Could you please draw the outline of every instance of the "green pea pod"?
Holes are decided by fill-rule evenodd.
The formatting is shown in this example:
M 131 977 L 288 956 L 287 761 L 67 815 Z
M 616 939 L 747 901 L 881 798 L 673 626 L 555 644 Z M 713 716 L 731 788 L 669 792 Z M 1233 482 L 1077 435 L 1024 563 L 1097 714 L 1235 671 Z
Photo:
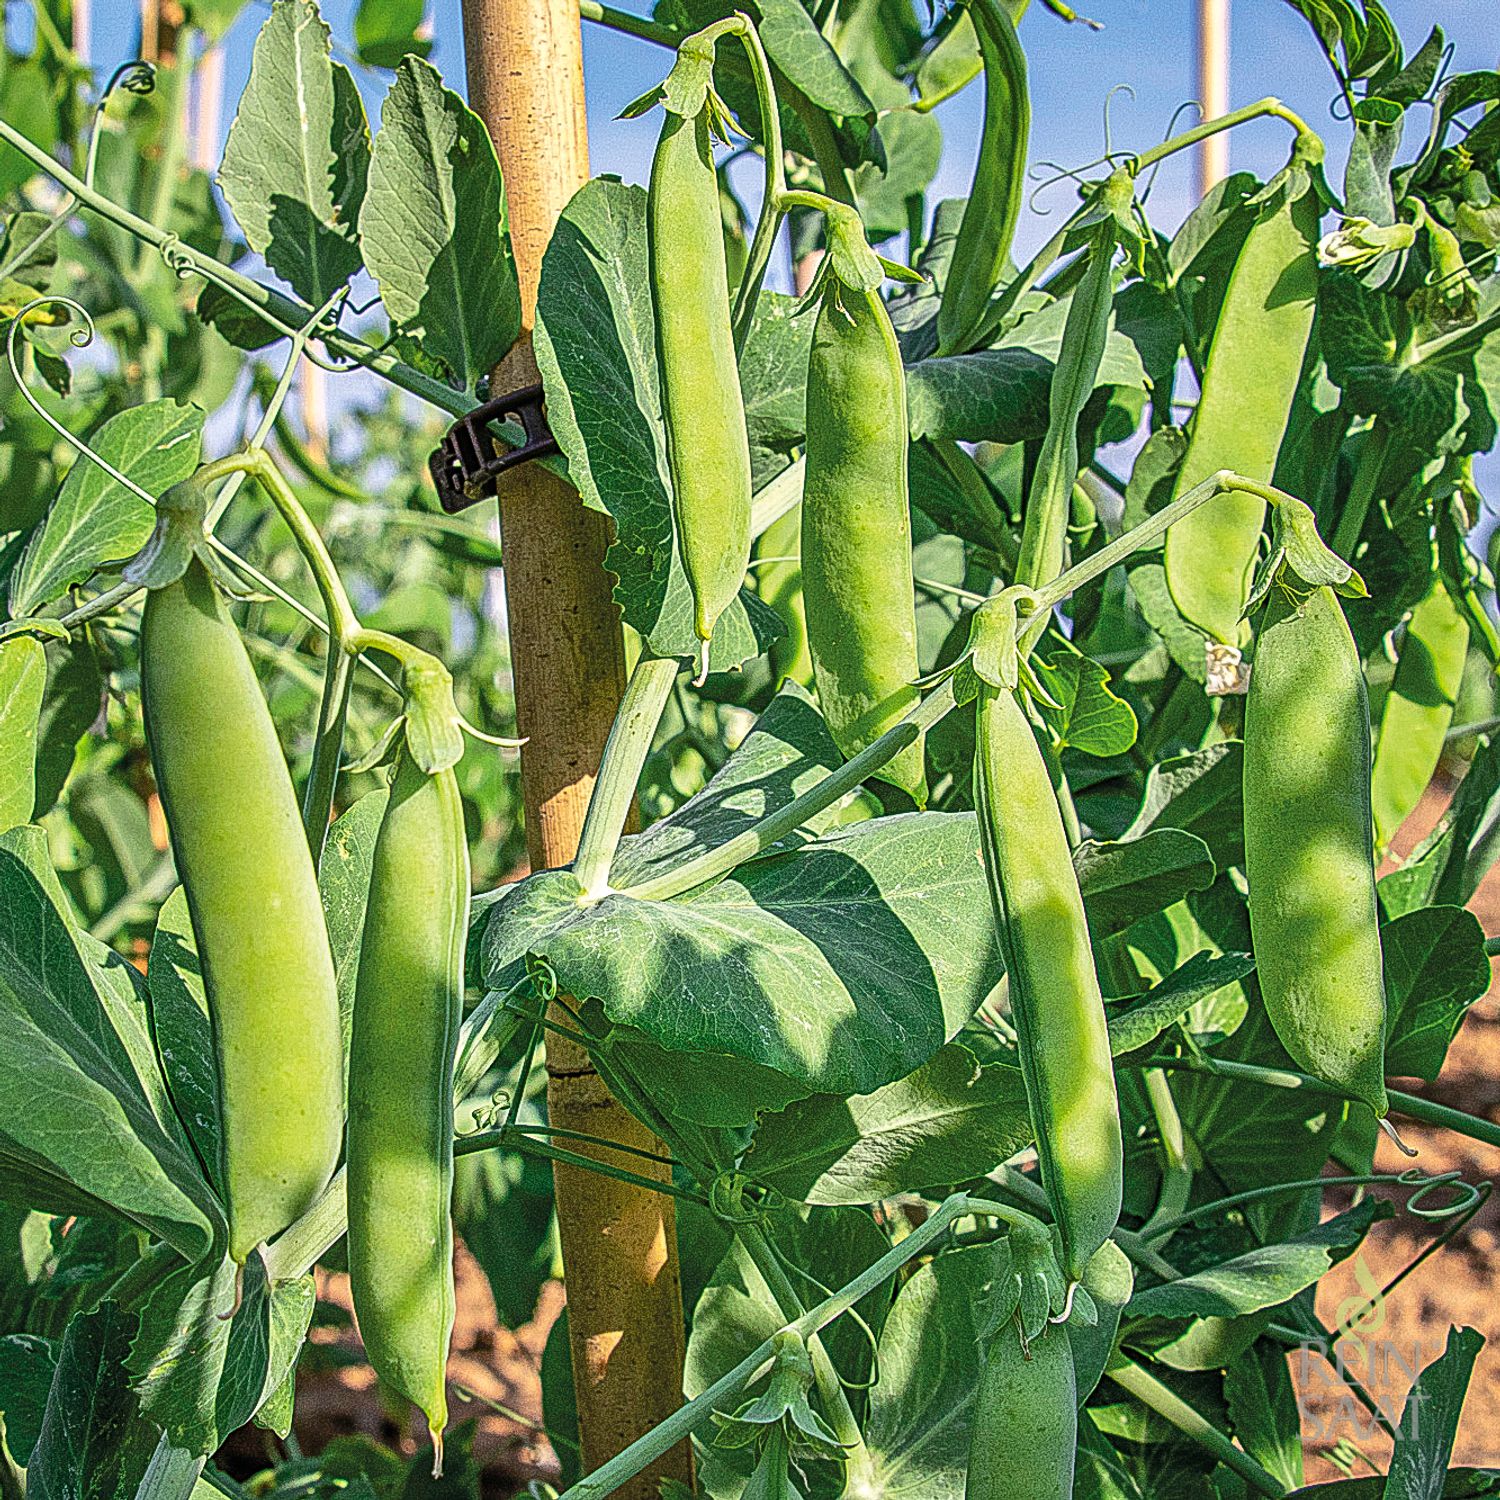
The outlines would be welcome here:
M 708 105 L 689 118 L 667 109 L 652 168 L 648 200 L 647 238 L 654 305 L 655 335 L 677 539 L 693 600 L 695 629 L 706 664 L 707 646 L 718 617 L 736 597 L 748 564 L 751 542 L 751 470 L 745 414 L 733 343 L 718 182 L 711 149 Z
M 1069 307 L 1060 351 L 1050 386 L 1048 427 L 1028 494 L 1016 580 L 1034 589 L 1050 582 L 1062 572 L 1066 559 L 1066 538 L 1079 466 L 1078 421 L 1093 391 L 1105 350 L 1113 305 L 1112 263 L 1124 215 L 1130 211 L 1134 182 L 1125 171 L 1116 171 L 1101 190 L 1098 221 L 1091 236 L 1087 264 Z
M 969 7 L 984 64 L 985 110 L 978 161 L 945 282 L 938 317 L 939 354 L 957 353 L 969 347 L 985 321 L 991 295 L 1005 273 L 1022 202 L 1029 143 L 1030 107 L 1026 60 L 1010 15 L 998 0 L 971 0 Z
M 784 561 L 765 562 L 758 568 L 757 577 L 761 598 L 775 609 L 786 627 L 786 634 L 773 642 L 770 652 L 772 669 L 778 682 L 792 680 L 807 688 L 813 685 L 813 669 L 807 639 L 800 556 L 801 512 L 799 505 L 774 521 L 759 538 L 759 554 L 766 559 L 788 559 Z
M 1470 637 L 1469 625 L 1440 579 L 1436 579 L 1414 610 L 1406 630 L 1394 678 L 1384 704 L 1374 753 L 1371 796 L 1377 849 L 1385 849 L 1417 804 L 1436 770 L 1461 686 Z
M 355 1312 L 370 1361 L 380 1378 L 422 1409 L 430 1426 L 439 1470 L 447 1411 L 444 1375 L 455 1310 L 452 1256 L 453 1070 L 461 1009 L 469 896 L 469 867 L 462 806 L 453 770 L 425 774 L 402 747 L 374 851 L 356 989 L 350 1059 L 348 1153 L 348 1255 Z
M 1231 274 L 1211 344 L 1187 452 L 1175 484 L 1174 499 L 1222 469 L 1265 483 L 1271 482 L 1302 370 L 1314 315 L 1317 285 L 1317 250 L 1322 204 L 1311 170 L 1322 158 L 1322 144 L 1312 135 L 1298 139 L 1289 168 L 1266 192 L 1262 215 L 1249 232 Z M 1167 533 L 1164 562 L 1167 585 L 1178 612 L 1217 642 L 1237 643 L 1265 517 L 1265 502 L 1257 496 L 1238 492 L 1221 496 L 1174 524 Z
M 1356 646 L 1333 590 L 1325 585 L 1301 594 L 1280 580 L 1271 587 L 1257 633 L 1245 714 L 1243 771 L 1245 848 L 1252 939 L 1265 1006 L 1280 1041 L 1298 1066 L 1369 1104 L 1383 1118 L 1387 1107 L 1384 1077 L 1385 997 L 1372 845 L 1370 727 L 1364 679 Z
M 1082 899 L 1058 803 L 1041 751 L 1015 693 L 983 686 L 977 702 L 974 797 L 1002 952 L 1006 963 L 1021 1066 L 1046 1189 L 1063 1247 L 1063 1270 L 1073 1282 L 1118 1223 L 1122 1199 L 1123 1147 L 1109 1037 Z
M 1024 1349 L 1016 1327 L 1008 1324 L 989 1341 L 973 1409 L 965 1500 L 1073 1500 L 1078 1421 L 1074 1364 L 1066 1329 L 1051 1324 Z
M 222 597 L 196 557 L 178 582 L 149 592 L 142 621 L 140 650 L 144 715 L 150 753 L 199 952 L 213 1033 L 220 1082 L 222 1175 L 229 1215 L 229 1253 L 238 1263 L 300 1216 L 324 1189 L 338 1160 L 342 1131 L 341 1033 L 335 976 L 314 867 L 283 753 L 248 655 Z
M 1073 1356 L 1078 1403 L 1082 1405 L 1097 1386 L 1113 1353 L 1122 1313 L 1134 1290 L 1133 1269 L 1128 1258 L 1113 1240 L 1106 1240 L 1090 1259 L 1084 1268 L 1075 1302 L 1075 1313 L 1065 1324 Z M 1077 1316 L 1076 1301 L 1087 1292 L 1095 1314 L 1093 1321 L 1087 1322 Z
M 904 371 L 894 332 L 878 290 L 852 288 L 830 274 L 826 279 L 811 348 L 807 386 L 807 434 L 801 532 L 802 578 L 808 638 L 820 703 L 836 743 L 846 756 L 857 753 L 898 722 L 917 701 L 918 666 L 907 481 L 907 415 Z M 919 738 L 877 773 L 924 805 L 926 796 L 923 743 Z

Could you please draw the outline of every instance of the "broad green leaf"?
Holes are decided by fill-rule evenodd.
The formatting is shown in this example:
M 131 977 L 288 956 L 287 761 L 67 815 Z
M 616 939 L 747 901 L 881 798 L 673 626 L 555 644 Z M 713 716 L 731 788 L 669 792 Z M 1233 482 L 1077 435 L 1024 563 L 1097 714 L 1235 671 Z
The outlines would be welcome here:
M 331 59 L 329 30 L 312 0 L 276 0 L 255 44 L 251 73 L 227 139 L 218 181 L 252 249 L 312 307 L 320 307 L 361 268 L 357 228 L 370 166 L 369 131 L 358 90 L 347 68 Z
M 0 832 L 30 820 L 35 800 L 35 767 L 38 729 L 46 677 L 46 659 L 43 645 L 32 637 L 22 636 L 0 643 Z
M 1439 1500 L 1444 1495 L 1447 1468 L 1475 1361 L 1486 1338 L 1472 1327 L 1450 1327 L 1443 1356 L 1425 1368 L 1408 1397 L 1400 1423 L 1382 1500 Z
M 343 1056 L 347 1067 L 353 1005 L 374 844 L 389 796 L 387 789 L 379 788 L 362 796 L 336 820 L 329 830 L 319 868 L 319 886 L 335 969 L 340 1010 Z
M 223 37 L 246 6 L 246 0 L 187 0 L 187 10 L 192 23 L 204 32 L 210 42 L 217 42 Z
M 70 1320 L 60 1346 L 51 1392 L 27 1477 L 29 1493 L 61 1500 L 131 1500 L 157 1445 L 157 1429 L 141 1418 L 126 1375 L 126 1362 L 138 1324 L 137 1316 L 113 1302 L 107 1302 Z
M 58 236 L 49 232 L 52 222 L 50 215 L 32 211 L 24 211 L 13 215 L 6 227 L 3 248 L 0 252 L 0 279 L 16 278 L 43 293 L 50 287 L 57 260 Z
M 240 350 L 257 351 L 278 342 L 283 336 L 276 328 L 216 284 L 208 282 L 200 293 L 196 305 L 197 315 L 231 344 Z
M 911 438 L 949 438 L 971 441 L 1023 442 L 1039 438 L 1046 433 L 1053 364 L 1048 358 L 1027 348 L 1015 347 L 951 356 L 925 358 L 907 367 L 908 417 Z
M 1197 953 L 1141 997 L 1110 1008 L 1109 1031 L 1112 1054 L 1119 1056 L 1145 1047 L 1199 1003 L 1223 987 L 1244 978 L 1254 970 L 1254 957 L 1247 953 L 1231 953 L 1215 956 L 1205 951 Z
M 44 893 L 54 913 L 59 916 L 93 992 L 92 1007 L 80 1012 L 86 1025 L 95 1026 L 108 1047 L 117 1047 L 138 1089 L 158 1123 L 175 1144 L 186 1148 L 188 1143 L 162 1076 L 150 1031 L 146 988 L 137 970 L 123 956 L 84 930 L 74 919 L 69 901 L 51 862 L 46 834 L 35 826 L 21 826 L 0 835 L 0 853 L 24 867 Z M 44 941 L 40 926 L 29 929 L 38 945 Z
M 1074 650 L 1056 650 L 1046 658 L 1045 686 L 1049 695 L 1061 706 L 1057 710 L 1044 707 L 1042 711 L 1055 731 L 1060 748 L 1068 748 L 1093 756 L 1105 758 L 1125 754 L 1136 741 L 1138 725 L 1133 709 L 1109 688 L 1110 673 L 1098 663 Z
M 820 30 L 801 0 L 756 0 L 761 18 L 759 32 L 769 58 L 816 106 L 835 116 L 874 118 L 874 106 Z
M 382 109 L 382 126 L 375 140 L 360 225 L 365 261 L 377 281 L 386 311 L 402 333 L 420 339 L 423 355 L 442 361 L 458 386 L 471 393 L 513 344 L 521 328 L 520 293 L 510 240 L 504 187 L 494 149 L 483 123 L 454 92 L 444 87 L 437 71 L 418 57 L 402 60 Z
M 9 848 L 0 848 L 0 1023 L 8 1039 L 0 1057 L 0 1176 L 35 1183 L 39 1196 L 24 1200 L 67 1213 L 107 1209 L 133 1220 L 195 1259 L 224 1226 L 188 1149 L 165 1132 L 144 1095 L 127 1050 L 112 1027 L 66 923 L 30 869 Z
M 775 292 L 763 292 L 756 303 L 756 314 L 740 360 L 739 370 L 752 458 L 753 482 L 758 489 L 788 465 L 805 440 L 805 396 L 807 367 L 815 316 L 799 314 L 798 300 Z
M 1207 889 L 1215 879 L 1215 866 L 1207 846 L 1195 835 L 1173 828 L 1157 828 L 1129 841 L 1109 842 L 1084 841 L 1074 852 L 1074 863 L 1084 896 L 1091 935 L 1096 943 L 1141 919 L 1162 910 L 1191 892 Z
M 785 1075 L 810 1092 L 867 1093 L 919 1066 L 965 1023 L 999 979 L 999 961 L 973 815 L 927 813 L 881 818 L 837 830 L 795 852 L 755 860 L 716 884 L 666 903 L 615 894 L 586 910 L 579 905 L 577 880 L 567 871 L 546 872 L 520 883 L 490 910 L 483 941 L 484 980 L 493 988 L 506 988 L 508 970 L 529 952 L 546 955 L 566 993 L 600 999 L 612 1022 L 638 1028 L 672 1051 L 735 1055 Z
M 660 397 L 646 240 L 645 190 L 599 177 L 586 184 L 566 206 L 544 256 L 539 293 L 535 351 L 546 390 L 549 421 L 585 504 L 612 515 L 618 533 L 605 562 L 618 581 L 613 592 L 627 623 L 640 632 L 654 654 L 690 658 L 696 654 L 689 587 L 675 544 Z M 775 612 L 744 590 L 714 628 L 710 666 L 714 672 L 730 670 L 762 651 L 785 630 Z
M 1242 774 L 1243 746 L 1238 740 L 1224 740 L 1203 749 L 1156 762 L 1148 772 L 1141 807 L 1122 838 L 1128 842 L 1155 828 L 1175 828 L 1195 834 L 1207 844 L 1220 871 L 1243 864 Z
M 215 1268 L 186 1266 L 160 1283 L 145 1306 L 129 1365 L 143 1414 L 161 1427 L 173 1446 L 190 1454 L 209 1454 L 255 1413 L 284 1379 L 307 1331 L 314 1299 L 311 1279 L 306 1276 L 270 1287 L 260 1256 L 252 1256 L 244 1268 L 241 1302 L 232 1319 L 225 1316 L 236 1300 L 236 1266 L 226 1258 Z
M 93 641 L 87 633 L 81 632 L 70 641 L 51 640 L 46 644 L 47 678 L 37 732 L 36 780 L 33 818 L 41 818 L 55 805 L 73 765 L 80 739 L 103 717 L 106 687 Z
M 18 1333 L 0 1337 L 0 1418 L 4 1424 L 4 1446 L 23 1468 L 28 1465 L 41 1427 L 57 1360 L 57 1348 L 50 1340 L 32 1334 Z
M 178 886 L 161 908 L 148 957 L 148 982 L 151 998 L 152 1029 L 167 1086 L 179 1117 L 210 1181 L 219 1187 L 219 1098 L 217 1065 L 204 986 L 184 889 Z
M 1451 1042 L 1471 1005 L 1489 989 L 1492 968 L 1484 950 L 1484 934 L 1475 916 L 1465 909 L 1449 906 L 1434 906 L 1409 913 L 1381 926 L 1388 1008 L 1386 1070 L 1389 1075 L 1436 1080 Z
M 52 62 L 39 57 L 24 57 L 6 50 L 0 56 L 0 117 L 26 138 L 49 152 L 57 151 L 59 127 L 58 99 Z M 35 175 L 36 170 L 29 160 L 7 146 L 0 154 L 0 194 L 9 195 Z
M 1020 1069 L 1002 1063 L 980 1067 L 971 1051 L 951 1043 L 914 1072 L 867 1095 L 847 1098 L 817 1094 L 760 1119 L 743 1170 L 794 1200 L 819 1204 L 868 1204 L 897 1194 L 945 1187 L 985 1175 L 1028 1145 L 1033 1137 Z
M 986 1326 L 988 1291 L 996 1260 L 993 1249 L 983 1246 L 946 1253 L 919 1268 L 902 1286 L 878 1342 L 880 1378 L 871 1395 L 866 1437 L 879 1478 L 877 1492 L 888 1500 L 963 1500 L 971 1423 L 981 1367 L 981 1336 Z
M 43 522 L 32 535 L 10 575 L 9 605 L 13 616 L 31 615 L 89 576 L 102 564 L 127 558 L 147 540 L 155 520 L 152 508 L 81 455 L 69 472 Z M 91 447 L 149 494 L 158 495 L 193 472 L 198 465 L 204 412 L 169 399 L 132 407 L 110 418 L 88 436 Z
M 431 52 L 432 40 L 424 31 L 426 0 L 360 0 L 353 23 L 355 45 L 361 61 L 373 67 L 396 68 L 408 53 L 424 58 Z
M 1263 1340 L 1258 1342 L 1242 1357 L 1232 1362 L 1225 1371 L 1225 1395 L 1235 1435 L 1242 1447 L 1289 1489 L 1299 1487 L 1304 1481 L 1300 1412 L 1291 1378 L 1286 1348 Z
M 1291 1239 L 1259 1247 L 1247 1253 L 1173 1281 L 1137 1291 L 1127 1308 L 1131 1317 L 1176 1319 L 1205 1317 L 1234 1318 L 1280 1305 L 1316 1282 L 1333 1265 L 1350 1255 L 1363 1240 L 1379 1208 L 1389 1212 L 1389 1205 L 1371 1199 Z

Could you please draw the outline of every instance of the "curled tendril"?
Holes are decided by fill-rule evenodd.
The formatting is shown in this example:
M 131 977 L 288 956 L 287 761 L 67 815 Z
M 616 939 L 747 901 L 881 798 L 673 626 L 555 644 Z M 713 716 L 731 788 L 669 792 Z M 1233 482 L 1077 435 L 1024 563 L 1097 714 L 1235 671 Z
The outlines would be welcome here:
M 1489 1197 L 1492 1186 L 1487 1180 L 1478 1184 L 1467 1182 L 1457 1170 L 1430 1176 L 1417 1169 L 1409 1169 L 1398 1177 L 1399 1184 L 1416 1188 L 1406 1202 L 1407 1211 L 1424 1220 L 1438 1221 L 1470 1213 Z M 1433 1207 L 1420 1207 L 1425 1196 L 1445 1188 L 1452 1189 L 1456 1196 Z
M 723 1222 L 729 1224 L 752 1224 L 761 1221 L 765 1215 L 765 1205 L 756 1192 L 752 1183 L 744 1174 L 731 1169 L 720 1173 L 711 1183 L 709 1189 L 709 1209 Z
M 1051 160 L 1038 161 L 1029 174 L 1041 179 L 1028 198 L 1028 206 L 1031 211 L 1042 216 L 1050 215 L 1051 209 L 1041 207 L 1039 201 L 1042 194 L 1064 181 L 1072 181 L 1082 188 L 1090 185 L 1090 180 L 1083 175 L 1094 167 L 1109 165 L 1109 157 L 1098 157 L 1077 167 L 1068 167 Z M 1045 175 L 1038 169 L 1045 169 Z
M 161 259 L 178 279 L 185 279 L 194 274 L 196 270 L 194 257 L 188 252 L 175 232 L 167 232 L 157 247 Z
M 156 85 L 157 69 L 155 63 L 136 57 L 121 63 L 111 74 L 99 98 L 99 108 L 103 106 L 113 92 L 120 90 L 139 95 L 152 93 Z
M 112 479 L 142 500 L 155 507 L 157 499 L 103 457 L 44 408 L 28 386 L 21 372 L 16 345 L 16 337 L 27 314 L 38 308 L 54 304 L 66 307 L 80 318 L 85 326 L 71 330 L 68 337 L 74 348 L 84 348 L 93 342 L 96 331 L 92 318 L 82 305 L 69 297 L 53 294 L 34 298 L 18 310 L 7 335 L 6 357 L 11 374 L 22 396 L 42 420 L 85 459 L 91 461 Z
M 1124 93 L 1134 102 L 1136 98 L 1135 90 L 1129 84 L 1121 83 L 1112 87 L 1107 93 L 1103 107 L 1104 156 L 1107 160 L 1114 156 L 1112 125 L 1112 108 L 1117 95 Z
M 869 1348 L 871 1357 L 871 1378 L 866 1382 L 857 1382 L 850 1379 L 833 1364 L 831 1357 L 829 1361 L 841 1386 L 850 1391 L 870 1391 L 880 1382 L 880 1362 L 877 1336 L 865 1318 L 860 1314 L 857 1305 L 847 1308 L 845 1315 L 856 1324 Z M 834 1290 L 809 1271 L 795 1262 L 777 1245 L 773 1236 L 767 1233 L 766 1242 L 772 1254 L 788 1273 L 799 1278 L 808 1285 L 823 1299 L 833 1297 Z
M 1169 140 L 1177 133 L 1179 123 L 1187 113 L 1196 112 L 1200 124 L 1206 117 L 1201 101 L 1190 99 L 1178 105 L 1171 117 L 1162 138 L 1163 143 Z M 1153 167 L 1148 179 L 1139 195 L 1140 202 L 1144 205 L 1147 201 L 1165 159 L 1158 161 Z

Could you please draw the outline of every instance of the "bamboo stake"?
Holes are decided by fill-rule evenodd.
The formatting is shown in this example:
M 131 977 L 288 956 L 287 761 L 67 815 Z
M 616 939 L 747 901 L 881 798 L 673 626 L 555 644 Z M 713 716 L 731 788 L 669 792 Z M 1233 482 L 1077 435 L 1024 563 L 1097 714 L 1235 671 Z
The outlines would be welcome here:
M 509 475 L 501 492 L 500 521 L 519 731 L 529 737 L 521 757 L 528 846 L 534 869 L 570 862 L 624 680 L 624 641 L 602 558 L 608 541 L 607 519 L 582 507 L 575 491 L 534 464 Z M 561 1164 L 555 1167 L 556 1199 L 568 1294 L 569 1331 L 584 1469 L 595 1469 L 681 1405 L 684 1336 L 673 1205 L 667 1196 Z M 526 330 L 498 372 L 496 390 L 512 390 L 538 379 L 530 338 L 542 255 L 560 211 L 588 175 L 581 39 L 577 0 L 462 0 L 470 102 L 491 131 L 505 178 Z M 547 1046 L 549 1123 L 661 1154 L 663 1146 L 609 1094 L 582 1048 L 553 1035 Z M 663 1477 L 692 1482 L 690 1449 L 680 1444 L 617 1492 L 628 1500 L 655 1500 Z
M 1214 119 L 1229 112 L 1229 60 L 1230 26 L 1229 0 L 1198 0 L 1197 49 L 1197 93 L 1204 119 Z M 1200 199 L 1229 174 L 1229 135 L 1224 133 L 1209 137 L 1200 143 L 1196 156 L 1197 194 Z

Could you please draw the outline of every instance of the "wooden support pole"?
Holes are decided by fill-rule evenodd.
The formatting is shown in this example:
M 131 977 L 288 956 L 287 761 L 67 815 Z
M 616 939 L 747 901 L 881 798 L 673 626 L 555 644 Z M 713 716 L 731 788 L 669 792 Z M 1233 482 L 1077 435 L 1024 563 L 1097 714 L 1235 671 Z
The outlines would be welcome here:
M 1227 114 L 1229 107 L 1229 0 L 1197 0 L 1196 73 L 1196 91 L 1205 119 Z M 1204 197 L 1212 187 L 1228 175 L 1229 132 L 1220 132 L 1199 143 L 1196 156 L 1198 198 Z
M 609 538 L 607 518 L 583 507 L 575 491 L 546 471 L 532 465 L 506 476 L 500 498 L 501 543 L 519 731 L 529 738 L 521 756 L 528 848 L 534 869 L 557 867 L 571 860 L 624 679 L 623 641 L 603 558 Z M 584 1469 L 595 1469 L 681 1405 L 684 1335 L 672 1198 L 559 1164 L 555 1181 Z M 519 388 L 539 378 L 530 345 L 541 259 L 560 211 L 588 174 L 580 25 L 576 0 L 462 0 L 469 98 L 494 138 L 508 193 L 511 232 L 521 283 L 525 332 L 498 372 L 496 390 Z M 611 1097 L 583 1050 L 553 1035 L 547 1040 L 548 1108 L 550 1123 L 660 1153 L 662 1144 Z M 618 1492 L 631 1500 L 655 1500 L 663 1476 L 691 1482 L 691 1455 L 683 1444 Z

